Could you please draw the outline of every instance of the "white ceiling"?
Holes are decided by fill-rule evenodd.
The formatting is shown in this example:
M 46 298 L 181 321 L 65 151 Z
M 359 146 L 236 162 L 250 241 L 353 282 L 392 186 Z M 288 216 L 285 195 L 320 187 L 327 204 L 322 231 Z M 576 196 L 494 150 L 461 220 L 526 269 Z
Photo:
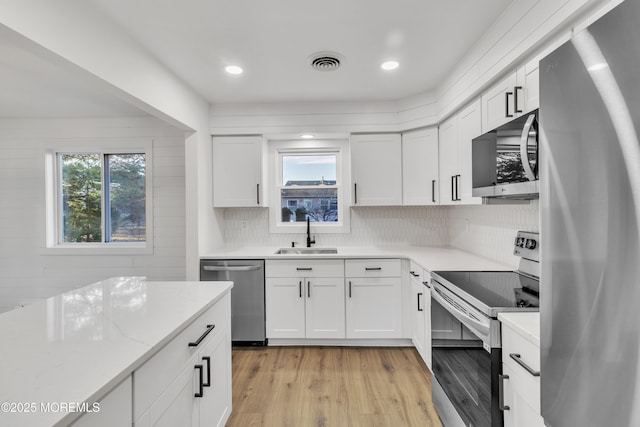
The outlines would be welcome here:
M 184 81 L 212 103 L 264 103 L 268 102 L 396 100 L 433 89 L 439 84 L 509 4 L 512 0 L 324 0 L 320 1 L 296 0 L 87 0 L 107 19 L 112 19 Z M 19 46 L 0 32 L 0 117 L 105 116 L 146 114 L 84 80 L 69 75 L 65 68 Z M 315 72 L 306 61 L 316 51 L 334 51 L 344 56 L 343 66 L 335 72 Z M 378 65 L 387 59 L 399 60 L 401 66 L 393 72 L 383 72 Z M 241 65 L 246 72 L 236 77 L 225 73 L 223 67 L 230 64 Z
M 512 0 L 269 0 L 162 0 L 87 0 L 120 25 L 178 75 L 212 103 L 354 100 L 391 100 L 403 98 L 434 88 L 497 18 Z M 344 65 L 337 71 L 329 73 L 313 71 L 307 63 L 308 56 L 318 51 L 335 51 L 345 56 Z M 402 64 L 394 73 L 384 72 L 378 66 L 386 59 L 396 59 Z M 240 76 L 227 75 L 222 69 L 229 64 L 238 64 L 246 71 Z

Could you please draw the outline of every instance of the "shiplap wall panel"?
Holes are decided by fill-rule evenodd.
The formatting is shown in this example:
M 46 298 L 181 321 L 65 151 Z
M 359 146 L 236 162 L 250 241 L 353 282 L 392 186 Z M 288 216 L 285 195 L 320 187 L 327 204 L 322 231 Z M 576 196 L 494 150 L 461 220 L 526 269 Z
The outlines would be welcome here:
M 28 304 L 111 276 L 124 275 L 146 276 L 155 280 L 184 280 L 186 276 L 185 196 L 184 132 L 152 118 L 135 117 L 102 119 L 0 119 L 0 312 L 24 304 Z M 45 151 L 49 149 L 83 147 L 105 143 L 123 148 L 140 141 L 153 141 L 153 222 L 154 252 L 149 255 L 62 255 L 45 250 Z

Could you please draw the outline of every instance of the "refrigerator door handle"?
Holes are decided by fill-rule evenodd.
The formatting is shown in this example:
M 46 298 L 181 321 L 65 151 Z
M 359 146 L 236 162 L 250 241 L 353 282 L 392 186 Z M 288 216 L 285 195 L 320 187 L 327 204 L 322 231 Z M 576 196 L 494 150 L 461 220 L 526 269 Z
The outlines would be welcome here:
M 530 164 L 528 154 L 528 147 L 529 133 L 533 125 L 535 119 L 535 115 L 531 114 L 527 119 L 521 135 L 520 151 L 521 159 L 520 159 L 525 172 L 526 176 L 530 181 L 534 181 L 536 179 Z

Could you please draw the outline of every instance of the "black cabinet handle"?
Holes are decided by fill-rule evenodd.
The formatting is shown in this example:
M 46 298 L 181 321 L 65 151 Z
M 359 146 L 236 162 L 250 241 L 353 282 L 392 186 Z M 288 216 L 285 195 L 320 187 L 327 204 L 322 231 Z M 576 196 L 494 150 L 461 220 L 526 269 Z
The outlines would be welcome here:
M 203 389 L 204 385 L 203 380 L 203 365 L 196 365 L 193 367 L 199 371 L 199 392 L 195 393 L 194 396 L 200 398 L 204 397 L 203 396 Z
M 523 90 L 523 87 L 521 86 L 515 86 L 514 89 L 514 112 L 517 113 L 522 113 L 523 111 L 519 109 L 518 108 L 518 91 L 521 90 L 519 91 Z
M 459 196 L 459 183 L 461 175 L 455 175 L 455 201 L 461 201 L 461 200 Z
M 357 183 L 354 183 L 354 204 L 355 204 L 359 203 L 357 201 Z
M 431 289 L 431 287 L 428 281 L 423 281 L 422 283 L 429 289 Z
M 203 386 L 206 387 L 210 387 L 211 383 L 211 360 L 210 356 L 203 356 L 202 359 L 206 362 L 207 368 L 207 380 L 205 384 L 203 381 Z
M 365 267 L 365 271 L 380 271 L 383 269 L 380 267 Z
M 257 188 L 256 192 L 257 198 L 257 203 L 259 206 L 260 202 L 260 184 L 258 184 L 260 183 L 256 184 L 256 188 Z
M 189 342 L 188 345 L 190 347 L 197 347 L 206 337 L 215 327 L 214 323 L 211 325 L 207 325 L 207 330 L 194 342 Z
M 312 271 L 312 267 L 299 267 L 295 269 L 298 271 Z
M 348 282 L 349 286 L 349 298 L 353 297 L 352 296 L 352 282 L 350 281 Z
M 420 306 L 420 296 L 424 295 L 422 294 L 424 293 L 418 293 L 417 296 L 417 310 L 419 311 L 423 311 L 423 310 Z
M 416 273 L 414 272 L 416 271 L 410 271 L 409 273 L 414 277 L 419 277 L 420 275 Z
M 435 197 L 435 186 L 436 180 L 432 180 L 432 202 L 434 203 L 436 202 Z
M 303 294 L 302 296 L 302 281 L 299 281 L 299 298 L 302 298 Z
M 509 118 L 513 117 L 513 114 L 510 114 L 509 111 L 509 97 L 512 96 L 513 96 L 513 92 L 506 92 L 505 95 L 505 117 Z
M 540 375 L 540 371 L 536 371 L 533 369 L 523 361 L 522 362 L 521 356 L 520 354 L 513 353 L 509 354 L 509 355 L 511 359 L 512 359 L 522 367 L 533 376 L 535 377 L 539 377 Z
M 307 297 L 309 298 L 311 297 L 310 292 L 310 281 L 308 281 L 307 284 Z

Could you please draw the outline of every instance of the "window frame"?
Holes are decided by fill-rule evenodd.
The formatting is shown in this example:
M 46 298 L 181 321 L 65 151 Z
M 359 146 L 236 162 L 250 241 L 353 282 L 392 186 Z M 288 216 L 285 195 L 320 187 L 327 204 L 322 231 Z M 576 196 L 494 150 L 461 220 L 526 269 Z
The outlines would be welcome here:
M 281 221 L 281 189 L 285 187 L 282 182 L 282 157 L 288 155 L 317 155 L 330 154 L 336 156 L 336 184 L 325 188 L 336 188 L 338 204 L 338 221 L 320 222 L 313 222 L 311 226 L 312 234 L 337 233 L 350 233 L 350 207 L 348 203 L 350 196 L 349 143 L 348 139 L 332 139 L 328 140 L 269 140 L 269 161 L 270 198 L 273 202 L 269 204 L 269 233 L 306 233 L 306 223 L 296 222 L 285 223 Z M 296 188 L 304 189 L 318 187 L 312 186 L 301 186 Z
M 79 255 L 107 255 L 111 254 L 124 255 L 153 254 L 153 180 L 152 141 L 137 141 L 131 145 L 104 145 L 96 146 L 90 143 L 83 144 L 82 148 L 71 146 L 48 150 L 45 156 L 46 160 L 45 172 L 46 176 L 46 232 L 45 253 L 50 254 Z M 131 154 L 145 154 L 145 242 L 106 242 L 104 234 L 105 230 L 105 197 L 108 192 L 104 192 L 105 180 L 104 162 L 101 166 L 101 180 L 102 184 L 101 199 L 102 210 L 101 215 L 101 226 L 103 230 L 102 242 L 64 242 L 63 234 L 62 167 L 61 156 L 67 154 L 99 154 L 103 163 L 106 155 Z

